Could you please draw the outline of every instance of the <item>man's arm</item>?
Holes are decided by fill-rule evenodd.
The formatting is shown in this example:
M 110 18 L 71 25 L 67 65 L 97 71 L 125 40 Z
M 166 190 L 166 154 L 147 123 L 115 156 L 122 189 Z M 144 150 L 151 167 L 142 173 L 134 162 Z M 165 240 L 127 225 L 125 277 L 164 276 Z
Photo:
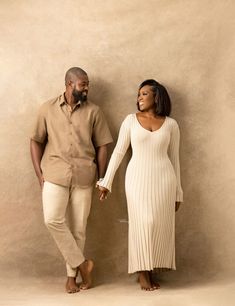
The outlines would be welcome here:
M 97 147 L 96 152 L 96 156 L 98 167 L 98 178 L 103 178 L 105 174 L 107 162 L 107 145 L 105 145 Z
M 40 186 L 43 187 L 44 179 L 42 173 L 42 171 L 40 165 L 41 161 L 44 151 L 46 142 L 44 143 L 40 143 L 31 139 L 30 142 L 30 147 L 31 157 L 35 171 L 36 174 L 39 180 Z

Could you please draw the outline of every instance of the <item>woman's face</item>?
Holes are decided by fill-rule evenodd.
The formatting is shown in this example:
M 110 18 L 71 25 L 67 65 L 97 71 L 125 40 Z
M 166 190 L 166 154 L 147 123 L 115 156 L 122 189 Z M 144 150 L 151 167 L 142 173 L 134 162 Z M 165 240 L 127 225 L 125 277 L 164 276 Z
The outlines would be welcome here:
M 151 87 L 152 86 L 146 85 L 139 90 L 138 95 L 137 102 L 139 106 L 139 110 L 142 111 L 147 111 L 153 109 L 155 109 L 155 99 L 154 94 Z

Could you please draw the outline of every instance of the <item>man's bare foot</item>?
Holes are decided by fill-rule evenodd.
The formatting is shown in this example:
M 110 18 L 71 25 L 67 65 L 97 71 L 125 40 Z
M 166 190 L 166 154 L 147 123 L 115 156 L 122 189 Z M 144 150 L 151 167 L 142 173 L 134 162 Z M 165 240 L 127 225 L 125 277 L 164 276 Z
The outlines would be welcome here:
M 139 278 L 138 278 L 140 285 L 141 289 L 147 291 L 152 291 L 155 289 L 152 286 L 150 279 L 149 272 L 150 271 L 142 271 L 138 272 L 139 274 Z
M 94 262 L 91 260 L 85 260 L 79 267 L 80 273 L 82 278 L 82 282 L 79 289 L 86 290 L 90 288 L 92 284 L 92 280 L 91 273 L 94 267 Z
M 156 280 L 154 276 L 155 276 L 153 272 L 151 271 L 149 275 L 150 275 L 150 278 L 151 284 L 154 289 L 154 290 L 159 289 L 160 289 L 160 285 Z
M 79 287 L 76 284 L 76 278 L 74 277 L 68 277 L 66 284 L 66 287 L 65 285 L 67 293 L 72 294 L 70 293 L 75 293 L 80 291 Z

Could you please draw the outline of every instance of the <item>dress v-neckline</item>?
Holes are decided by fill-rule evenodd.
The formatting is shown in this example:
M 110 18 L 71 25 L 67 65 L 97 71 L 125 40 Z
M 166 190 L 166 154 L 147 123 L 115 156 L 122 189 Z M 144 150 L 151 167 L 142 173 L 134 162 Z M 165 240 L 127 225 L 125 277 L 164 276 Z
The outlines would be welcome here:
M 166 116 L 164 121 L 161 126 L 157 129 L 153 131 L 151 131 L 143 127 L 137 117 L 137 114 L 135 114 L 135 118 L 139 126 L 144 130 L 150 133 L 154 133 L 162 129 L 162 128 L 165 124 L 167 119 L 167 116 Z

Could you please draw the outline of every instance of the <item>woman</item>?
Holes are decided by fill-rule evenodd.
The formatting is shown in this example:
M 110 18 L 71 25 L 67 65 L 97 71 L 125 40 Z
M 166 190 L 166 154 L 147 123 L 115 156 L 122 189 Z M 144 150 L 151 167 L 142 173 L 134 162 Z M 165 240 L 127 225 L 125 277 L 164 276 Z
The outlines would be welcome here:
M 179 155 L 179 140 L 180 136 L 177 122 L 173 119 L 169 117 L 171 109 L 171 104 L 169 96 L 166 89 L 152 78 L 143 82 L 139 87 L 137 105 L 139 112 L 135 114 L 131 114 L 127 116 L 121 126 L 117 143 L 110 160 L 105 177 L 98 182 L 100 193 L 100 200 L 105 199 L 110 191 L 115 173 L 121 162 L 130 144 L 132 147 L 132 157 L 128 165 L 126 172 L 125 185 L 128 209 L 129 225 L 129 256 L 128 273 L 139 272 L 139 282 L 142 289 L 147 290 L 154 290 L 160 287 L 153 279 L 153 272 L 159 269 L 175 269 L 175 213 L 179 208 L 180 202 L 184 201 L 180 178 Z

